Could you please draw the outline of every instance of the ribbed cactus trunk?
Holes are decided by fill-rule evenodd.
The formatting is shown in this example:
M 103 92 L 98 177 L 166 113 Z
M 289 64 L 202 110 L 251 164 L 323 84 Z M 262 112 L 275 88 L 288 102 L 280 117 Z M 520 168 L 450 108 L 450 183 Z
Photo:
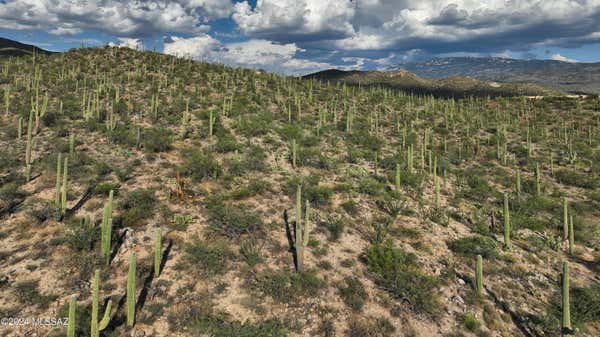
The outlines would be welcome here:
M 568 239 L 569 225 L 568 220 L 569 222 L 568 213 L 568 201 L 566 197 L 563 197 L 563 239 L 566 240 Z
M 136 292 L 136 260 L 137 256 L 135 252 L 130 257 L 128 274 L 127 285 L 127 296 L 126 300 L 127 306 L 127 325 L 131 327 L 134 325 L 135 319 Z
M 295 236 L 295 247 L 297 262 L 297 272 L 304 272 L 304 247 L 303 243 L 304 239 L 303 237 L 302 218 L 301 190 L 301 185 L 299 185 L 297 189 L 296 198 L 296 213 Z
M 297 143 L 296 139 L 292 139 L 291 149 L 291 153 L 292 167 L 297 167 Z
M 520 196 L 522 190 L 521 183 L 521 177 L 520 172 L 518 169 L 516 172 L 516 190 L 517 196 Z
M 572 336 L 571 331 L 570 305 L 569 282 L 569 266 L 567 261 L 563 261 L 562 286 L 562 308 L 563 312 L 562 321 L 562 337 L 568 337 Z
M 76 319 L 76 297 L 74 294 L 69 300 L 69 314 L 68 318 L 67 337 L 75 337 Z
M 308 200 L 306 200 L 305 203 L 305 215 L 303 233 L 303 239 L 302 244 L 305 248 L 307 246 L 309 241 L 310 223 L 310 204 Z
M 64 163 L 62 171 L 63 175 L 63 178 L 61 186 L 61 205 L 60 203 L 61 216 L 64 216 L 66 212 L 67 195 L 68 191 L 68 159 L 66 156 L 64 159 Z
M 102 222 L 101 227 L 101 253 L 104 258 L 107 265 L 110 263 L 110 252 L 112 232 L 112 211 L 113 191 L 111 190 L 109 194 L 109 199 L 104 209 Z
M 97 269 L 94 274 L 94 277 L 92 285 L 92 301 L 91 324 L 91 337 L 99 337 L 101 331 L 107 327 L 110 320 L 110 313 L 112 304 L 112 300 L 109 300 L 102 319 L 101 321 L 98 321 L 99 311 L 99 277 L 100 271 Z
M 541 191 L 541 173 L 539 165 L 539 163 L 537 163 L 536 166 L 535 176 L 536 180 L 536 196 L 541 196 L 542 192 Z
M 29 116 L 27 129 L 26 150 L 25 160 L 26 168 L 30 166 L 31 162 L 32 143 L 32 139 L 33 117 L 33 110 L 31 110 Z M 26 180 L 29 181 L 29 179 Z
M 504 197 L 503 217 L 504 225 L 504 249 L 509 251 L 512 247 L 510 236 L 511 227 L 510 220 L 510 216 L 509 205 L 508 196 L 505 192 Z
M 162 238 L 161 230 L 159 229 L 156 234 L 154 252 L 154 277 L 156 277 L 160 276 L 160 271 L 161 273 L 160 266 L 161 262 Z
M 483 262 L 482 257 L 481 255 L 477 255 L 476 262 L 476 290 L 478 294 L 482 294 L 483 292 Z
M 570 216 L 569 227 L 569 233 L 568 237 L 569 247 L 569 254 L 573 255 L 574 253 L 575 246 L 574 239 L 574 234 L 573 215 Z
M 56 178 L 55 187 L 55 207 L 57 215 L 57 220 L 59 220 L 61 216 L 61 180 L 62 176 L 61 171 L 62 173 L 61 164 L 62 162 L 61 153 L 58 153 L 57 158 Z
M 395 186 L 396 192 L 400 192 L 401 184 L 401 177 L 400 168 L 400 164 L 397 163 L 396 165 L 395 174 Z

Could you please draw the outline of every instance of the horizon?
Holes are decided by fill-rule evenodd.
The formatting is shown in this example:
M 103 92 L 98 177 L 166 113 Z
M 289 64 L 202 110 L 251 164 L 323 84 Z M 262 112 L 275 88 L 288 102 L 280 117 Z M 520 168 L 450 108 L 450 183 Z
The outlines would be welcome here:
M 229 65 L 261 69 L 291 75 L 305 74 L 328 69 L 353 70 L 386 70 L 405 63 L 450 57 L 496 57 L 520 60 L 553 60 L 574 63 L 592 63 L 600 61 L 600 28 L 596 23 L 600 13 L 600 1 L 576 2 L 556 1 L 540 3 L 536 1 L 490 1 L 486 3 L 441 0 L 426 3 L 411 1 L 363 0 L 319 1 L 315 0 L 289 1 L 260 0 L 256 1 L 183 0 L 179 1 L 137 1 L 75 3 L 71 1 L 27 0 L 2 0 L 0 4 L 0 35 L 9 39 L 59 52 L 78 47 L 83 43 L 87 47 L 110 45 L 149 50 Z

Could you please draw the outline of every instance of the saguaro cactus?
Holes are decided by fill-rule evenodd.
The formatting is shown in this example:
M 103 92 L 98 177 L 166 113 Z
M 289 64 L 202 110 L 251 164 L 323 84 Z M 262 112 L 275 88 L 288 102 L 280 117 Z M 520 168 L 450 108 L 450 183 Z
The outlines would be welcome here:
M 76 321 L 75 323 L 76 318 L 75 314 L 76 306 L 76 297 L 74 294 L 69 300 L 69 311 L 67 333 L 67 337 L 75 337 L 75 333 Z
M 161 253 L 162 243 L 162 239 L 161 230 L 159 229 L 156 234 L 155 240 L 154 255 L 154 277 L 158 277 L 160 275 Z
M 482 257 L 481 255 L 477 255 L 476 262 L 476 290 L 479 295 L 483 292 L 483 262 Z
M 100 270 L 96 269 L 95 272 L 92 287 L 92 301 L 91 324 L 91 337 L 99 337 L 101 331 L 107 327 L 110 320 L 110 313 L 112 304 L 112 300 L 109 300 L 102 319 L 101 321 L 98 321 L 99 311 L 99 278 Z
M 109 194 L 109 199 L 104 209 L 101 227 L 101 253 L 105 259 L 107 266 L 110 261 L 110 251 L 112 231 L 112 210 L 113 190 L 111 190 Z
M 521 183 L 521 177 L 520 172 L 518 169 L 516 172 L 516 190 L 517 196 L 520 196 L 522 190 Z
M 568 237 L 569 243 L 569 254 L 573 255 L 575 246 L 574 241 L 574 236 L 573 219 L 573 215 L 570 216 L 569 227 L 569 233 Z
M 562 287 L 562 308 L 563 312 L 562 323 L 562 337 L 568 337 L 572 336 L 571 331 L 570 305 L 569 284 L 569 266 L 567 261 L 563 262 Z
M 395 188 L 397 192 L 399 192 L 401 187 L 401 177 L 400 168 L 400 164 L 397 163 L 396 165 L 395 176 Z
M 296 139 L 292 139 L 291 150 L 292 167 L 294 167 L 294 169 L 297 165 L 297 144 Z
M 127 305 L 127 325 L 131 327 L 134 323 L 135 319 L 135 313 L 136 281 L 136 253 L 134 252 L 130 257 L 128 274 L 127 285 L 127 297 L 126 301 Z
M 62 172 L 61 165 L 61 153 L 58 153 L 57 158 L 56 178 L 55 193 L 55 207 L 57 211 L 57 216 L 60 217 L 61 203 L 61 170 Z
M 510 239 L 510 233 L 511 229 L 510 218 L 509 207 L 508 196 L 505 192 L 504 195 L 504 206 L 503 210 L 504 230 L 504 249 L 509 251 L 512 247 Z
M 68 159 L 66 156 L 64 159 L 64 163 L 62 172 L 63 174 L 63 178 L 61 188 L 61 201 L 60 206 L 61 216 L 64 216 L 66 212 L 67 193 L 68 191 Z
M 568 214 L 568 201 L 566 197 L 563 197 L 563 240 L 567 240 L 569 232 L 569 226 L 568 219 L 569 221 Z
M 306 200 L 305 205 L 305 217 L 303 233 L 303 246 L 305 247 L 307 246 L 309 241 L 310 221 L 310 204 L 308 200 Z
M 299 185 L 297 189 L 296 198 L 296 213 L 295 236 L 295 240 L 294 244 L 296 253 L 297 263 L 297 272 L 303 272 L 304 270 L 303 262 L 304 248 L 303 242 L 304 243 L 302 223 L 302 215 L 301 192 L 301 185 Z
M 536 166 L 535 176 L 536 180 L 536 194 L 537 196 L 541 196 L 541 173 L 539 165 L 539 163 L 537 163 Z

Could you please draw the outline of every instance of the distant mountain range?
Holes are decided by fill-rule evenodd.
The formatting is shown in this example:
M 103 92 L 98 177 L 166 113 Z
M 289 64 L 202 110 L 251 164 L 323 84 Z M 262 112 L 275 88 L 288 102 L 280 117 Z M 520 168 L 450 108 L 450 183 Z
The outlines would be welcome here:
M 450 58 L 438 58 L 425 61 L 404 63 L 390 69 L 391 72 L 403 69 L 410 71 L 423 78 L 440 78 L 454 76 L 468 76 L 478 80 L 487 81 L 518 83 L 535 83 L 565 92 L 576 93 L 600 94 L 600 63 L 574 63 L 551 60 L 522 60 L 503 58 L 454 57 Z
M 45 50 L 33 45 L 25 44 L 12 40 L 0 37 L 0 56 L 16 56 L 31 55 L 35 49 L 35 53 L 44 54 L 51 54 L 56 53 L 49 51 Z
M 458 76 L 453 76 L 442 78 L 434 78 L 430 79 L 422 78 L 404 69 L 389 72 L 375 71 L 346 71 L 331 69 L 303 76 L 306 78 L 311 78 L 329 82 L 368 86 L 372 85 L 381 86 L 397 89 L 416 94 L 430 94 L 439 97 L 497 96 L 528 95 L 532 96 L 558 94 L 559 92 L 536 84 L 522 83 L 503 83 L 480 81 L 470 77 Z

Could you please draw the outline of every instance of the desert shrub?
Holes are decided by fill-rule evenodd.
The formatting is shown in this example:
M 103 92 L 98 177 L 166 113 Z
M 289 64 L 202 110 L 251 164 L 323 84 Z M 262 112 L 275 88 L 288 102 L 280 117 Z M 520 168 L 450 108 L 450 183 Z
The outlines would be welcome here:
M 221 165 L 219 163 L 210 152 L 204 152 L 198 149 L 190 148 L 181 150 L 181 157 L 185 160 L 180 170 L 182 174 L 190 177 L 196 181 L 200 181 L 211 178 L 215 178 L 221 175 L 222 171 Z
M 488 237 L 477 235 L 473 235 L 467 237 L 461 238 L 453 241 L 448 244 L 449 248 L 454 252 L 473 259 L 478 255 L 482 255 L 483 258 L 488 259 L 492 259 L 498 257 L 497 246 L 494 240 Z
M 219 200 L 211 200 L 206 204 L 206 208 L 211 221 L 210 231 L 223 235 L 224 235 L 230 238 L 239 238 L 241 235 L 246 234 L 255 233 L 262 230 L 263 224 L 261 217 L 259 214 L 253 211 L 246 205 L 240 205 L 226 204 Z
M 480 328 L 481 324 L 477 319 L 473 313 L 468 312 L 460 315 L 459 314 L 458 320 L 466 329 L 472 332 L 474 332 Z
M 332 241 L 337 241 L 342 235 L 345 228 L 345 224 L 346 220 L 340 216 L 330 215 L 325 218 L 324 224 L 325 228 L 329 231 L 329 239 Z
M 310 202 L 312 206 L 324 206 L 328 205 L 333 195 L 333 188 L 328 186 L 320 185 L 320 177 L 317 175 L 313 175 L 306 177 L 293 177 L 287 180 L 284 187 L 284 192 L 291 198 L 295 198 L 298 185 L 302 185 L 302 199 Z
M 571 170 L 564 169 L 562 170 L 555 170 L 555 179 L 562 184 L 572 186 L 590 189 L 596 188 L 598 185 L 597 179 L 592 175 L 582 173 Z
M 434 291 L 439 282 L 436 278 L 425 274 L 420 269 L 415 255 L 405 252 L 398 248 L 394 247 L 390 241 L 382 243 L 376 243 L 370 246 L 366 253 L 366 259 L 368 270 L 376 283 L 385 289 L 393 296 L 399 299 L 408 301 L 415 311 L 420 312 L 433 313 L 437 307 L 438 301 Z
M 156 201 L 153 190 L 149 189 L 138 189 L 127 194 L 122 204 L 123 213 L 121 215 L 121 224 L 125 227 L 133 227 L 143 225 L 147 219 L 154 214 L 154 208 Z
M 17 300 L 23 304 L 34 305 L 43 310 L 45 310 L 58 296 L 52 295 L 45 295 L 40 293 L 37 288 L 39 283 L 37 280 L 26 280 L 14 284 L 13 292 Z
M 250 238 L 240 243 L 240 253 L 246 262 L 250 267 L 254 267 L 254 266 L 262 261 L 262 249 L 264 245 L 264 242 L 260 242 L 254 238 Z
M 96 227 L 90 226 L 84 226 L 81 221 L 78 219 L 69 223 L 67 226 L 63 239 L 64 243 L 71 249 L 75 251 L 90 251 L 93 243 L 97 235 Z
M 345 337 L 385 337 L 392 336 L 396 328 L 386 319 L 382 317 L 377 318 L 367 317 L 356 317 L 349 320 L 349 324 L 346 333 Z
M 169 131 L 164 128 L 154 127 L 144 130 L 142 133 L 142 143 L 145 150 L 152 153 L 163 152 L 168 151 L 171 147 L 172 137 Z
M 600 321 L 600 284 L 596 283 L 586 287 L 571 287 L 570 292 L 571 314 L 571 322 L 573 328 L 585 329 L 585 324 L 587 323 Z M 549 330 L 548 332 L 558 335 L 560 334 L 558 330 L 562 317 L 562 299 L 560 291 L 556 291 L 551 298 L 546 311 L 546 319 L 545 329 Z M 558 285 L 556 289 L 561 289 Z
M 196 237 L 185 248 L 186 255 L 185 260 L 189 263 L 179 266 L 188 270 L 190 265 L 192 267 L 192 271 L 200 275 L 207 276 L 218 274 L 223 274 L 228 268 L 229 262 L 232 256 L 232 252 L 230 251 L 226 242 L 222 241 L 208 241 L 202 240 Z
M 282 271 L 265 270 L 257 278 L 255 287 L 263 294 L 272 297 L 276 302 L 292 304 L 299 304 L 299 299 L 317 296 L 322 288 L 326 286 L 325 281 L 317 277 L 314 271 L 307 271 L 299 273 L 281 270 Z
M 242 149 L 242 144 L 238 142 L 234 136 L 228 133 L 227 134 L 221 135 L 219 136 L 215 145 L 215 151 L 219 152 L 220 153 L 225 153 L 237 151 Z
M 359 279 L 355 277 L 345 277 L 344 284 L 339 287 L 339 292 L 340 296 L 346 305 L 350 308 L 355 311 L 360 311 L 363 307 L 368 295 Z

